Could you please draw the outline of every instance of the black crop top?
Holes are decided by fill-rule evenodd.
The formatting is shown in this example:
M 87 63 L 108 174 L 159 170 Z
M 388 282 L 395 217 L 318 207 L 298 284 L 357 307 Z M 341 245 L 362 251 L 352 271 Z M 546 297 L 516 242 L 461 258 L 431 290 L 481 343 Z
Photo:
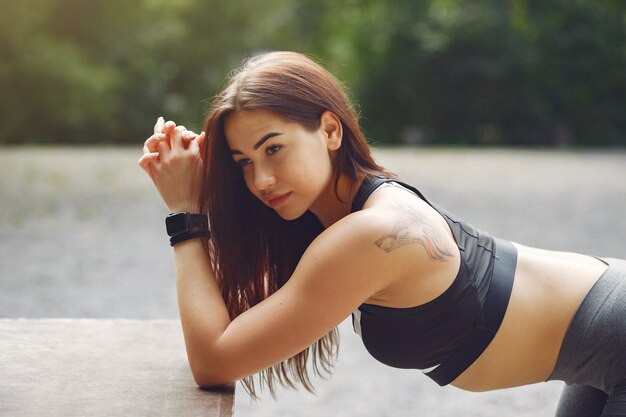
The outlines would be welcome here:
M 385 364 L 399 368 L 426 369 L 440 364 L 462 346 L 480 319 L 486 296 L 491 282 L 494 260 L 495 243 L 492 237 L 457 219 L 442 209 L 431 203 L 415 188 L 402 182 L 381 177 L 372 177 L 364 180 L 353 201 L 351 212 L 360 210 L 369 196 L 379 187 L 387 182 L 399 185 L 413 192 L 437 211 L 447 222 L 457 243 L 460 254 L 460 268 L 451 286 L 440 296 L 425 304 L 409 308 L 393 308 L 363 303 L 352 315 L 354 329 L 361 337 L 366 348 L 373 357 Z

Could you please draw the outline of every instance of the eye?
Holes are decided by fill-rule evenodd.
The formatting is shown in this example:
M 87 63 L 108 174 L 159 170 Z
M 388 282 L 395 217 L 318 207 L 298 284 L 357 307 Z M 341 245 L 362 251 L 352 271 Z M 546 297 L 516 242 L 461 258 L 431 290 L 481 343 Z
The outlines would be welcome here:
M 247 166 L 252 162 L 251 160 L 246 158 L 243 158 L 236 161 L 235 162 L 236 164 L 242 168 L 246 167 Z
M 274 154 L 279 151 L 282 147 L 281 145 L 271 145 L 266 148 L 266 152 L 269 156 L 270 155 Z

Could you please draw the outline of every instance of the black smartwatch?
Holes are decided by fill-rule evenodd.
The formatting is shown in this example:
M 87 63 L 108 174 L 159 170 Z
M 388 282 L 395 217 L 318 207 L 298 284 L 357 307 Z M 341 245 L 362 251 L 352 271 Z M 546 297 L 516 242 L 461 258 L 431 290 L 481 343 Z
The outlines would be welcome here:
M 173 246 L 178 243 L 191 239 L 203 237 L 206 238 L 210 238 L 210 233 L 208 225 L 208 219 L 206 215 L 200 214 L 194 214 L 187 212 L 170 213 L 165 219 L 167 233 L 170 238 L 170 245 Z

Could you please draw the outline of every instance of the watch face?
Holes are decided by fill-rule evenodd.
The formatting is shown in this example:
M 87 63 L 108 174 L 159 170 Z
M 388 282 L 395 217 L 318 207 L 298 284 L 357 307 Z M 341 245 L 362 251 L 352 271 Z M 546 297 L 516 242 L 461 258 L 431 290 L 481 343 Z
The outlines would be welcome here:
M 188 213 L 183 212 L 181 213 L 177 213 L 170 215 L 166 218 L 166 226 L 167 232 L 169 236 L 174 236 L 183 233 L 187 233 L 189 226 L 188 217 Z

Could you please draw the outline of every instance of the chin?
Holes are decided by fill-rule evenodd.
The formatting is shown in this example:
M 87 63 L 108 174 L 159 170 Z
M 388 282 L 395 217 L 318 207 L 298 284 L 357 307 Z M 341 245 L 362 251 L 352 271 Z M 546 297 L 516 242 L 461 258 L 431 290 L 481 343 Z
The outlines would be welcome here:
M 302 211 L 296 210 L 275 210 L 278 215 L 284 220 L 288 221 L 292 221 L 297 219 L 301 217 L 306 211 L 307 210 Z
M 303 214 L 297 215 L 299 214 L 291 214 L 287 215 L 279 213 L 278 213 L 280 217 L 284 220 L 288 221 L 292 221 L 298 219 Z

